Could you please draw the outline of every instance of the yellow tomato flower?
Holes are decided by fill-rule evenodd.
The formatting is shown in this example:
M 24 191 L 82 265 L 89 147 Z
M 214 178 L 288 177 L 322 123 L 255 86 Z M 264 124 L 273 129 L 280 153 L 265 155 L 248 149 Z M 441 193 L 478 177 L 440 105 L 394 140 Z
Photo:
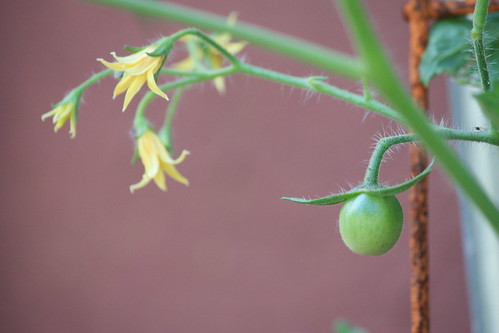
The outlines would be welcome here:
M 117 96 L 126 91 L 123 108 L 124 112 L 132 99 L 138 92 L 145 82 L 147 82 L 149 89 L 158 95 L 168 100 L 167 95 L 158 88 L 155 78 L 155 74 L 159 71 L 165 60 L 166 56 L 151 57 L 146 53 L 151 53 L 156 49 L 156 45 L 152 45 L 131 55 L 123 57 L 116 56 L 115 52 L 110 52 L 117 61 L 113 63 L 108 62 L 101 58 L 96 59 L 104 65 L 111 69 L 124 72 L 123 76 L 120 81 L 115 87 L 113 95 L 113 99 Z
M 56 133 L 65 123 L 69 118 L 70 122 L 70 134 L 71 138 L 74 138 L 76 134 L 76 104 L 73 100 L 68 102 L 61 103 L 52 110 L 42 115 L 42 121 L 49 117 L 54 117 L 52 118 L 54 125 L 55 123 L 54 130 Z
M 203 64 L 211 70 L 221 69 L 225 58 L 213 47 L 206 44 L 205 42 L 197 40 L 197 37 L 191 36 L 186 36 L 180 40 L 186 43 L 194 43 L 193 47 L 190 51 L 189 57 L 173 65 L 172 68 L 179 70 L 190 71 L 197 69 L 201 65 Z M 231 54 L 235 55 L 242 51 L 247 44 L 246 42 L 231 42 L 232 37 L 230 33 L 219 33 L 212 36 L 213 40 L 216 42 Z M 220 94 L 225 94 L 225 77 L 218 77 L 213 80 L 215 87 Z M 231 26 L 235 25 L 237 18 L 237 13 L 233 12 L 228 16 L 227 25 Z
M 145 169 L 142 179 L 139 183 L 130 186 L 130 190 L 132 193 L 137 189 L 145 187 L 152 179 L 161 190 L 166 191 L 167 187 L 166 186 L 164 172 L 177 181 L 188 186 L 189 181 L 176 170 L 175 165 L 181 163 L 189 153 L 189 152 L 185 150 L 181 153 L 180 157 L 176 159 L 172 159 L 168 153 L 164 145 L 154 131 L 148 129 L 138 138 L 138 152 Z

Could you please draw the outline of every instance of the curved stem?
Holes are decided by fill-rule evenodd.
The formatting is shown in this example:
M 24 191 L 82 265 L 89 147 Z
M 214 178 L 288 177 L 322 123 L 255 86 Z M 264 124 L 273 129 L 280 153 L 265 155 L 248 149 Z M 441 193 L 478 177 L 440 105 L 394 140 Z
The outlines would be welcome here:
M 213 47 L 219 52 L 233 64 L 235 65 L 240 63 L 239 59 L 229 52 L 223 47 L 215 41 L 209 36 L 201 31 L 195 28 L 189 28 L 177 32 L 166 38 L 170 39 L 177 40 L 187 35 L 192 35 L 202 39 Z
M 378 182 L 379 169 L 382 162 L 383 156 L 393 145 L 419 141 L 418 137 L 414 134 L 404 134 L 406 135 L 401 135 L 382 138 L 377 143 L 370 160 L 365 174 L 364 183 L 372 184 L 376 185 Z M 492 132 L 473 132 L 457 130 L 446 128 L 438 127 L 434 130 L 439 133 L 441 137 L 447 140 L 454 140 L 469 141 L 487 143 L 493 145 L 499 146 L 499 138 Z
M 378 184 L 378 180 L 379 170 L 385 153 L 394 145 L 419 141 L 419 137 L 415 134 L 402 135 L 382 138 L 378 142 L 369 162 L 364 179 L 364 183 L 374 185 Z M 444 140 L 454 140 L 478 142 L 499 146 L 499 138 L 493 131 L 479 132 L 473 132 L 450 129 L 448 128 L 437 127 L 434 129 Z M 495 219 L 490 221 L 494 229 L 499 232 L 499 219 Z

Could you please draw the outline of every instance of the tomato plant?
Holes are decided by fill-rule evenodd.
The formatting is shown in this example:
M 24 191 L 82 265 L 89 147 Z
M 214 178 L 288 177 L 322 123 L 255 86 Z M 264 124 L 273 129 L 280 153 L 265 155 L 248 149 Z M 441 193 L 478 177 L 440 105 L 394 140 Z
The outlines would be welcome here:
M 393 195 L 382 197 L 363 193 L 346 201 L 341 209 L 339 219 L 339 226 L 341 237 L 349 249 L 358 254 L 375 256 L 387 253 L 395 244 L 399 238 L 403 227 L 403 213 L 402 208 L 397 198 Z

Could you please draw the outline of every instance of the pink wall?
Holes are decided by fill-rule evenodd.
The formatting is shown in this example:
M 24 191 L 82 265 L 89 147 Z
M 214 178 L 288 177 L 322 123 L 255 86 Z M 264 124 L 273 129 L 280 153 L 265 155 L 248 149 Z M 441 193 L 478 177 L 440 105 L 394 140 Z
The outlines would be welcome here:
M 361 181 L 375 134 L 395 127 L 378 116 L 364 117 L 364 112 L 343 102 L 240 75 L 230 78 L 226 97 L 220 97 L 210 83 L 195 87 L 186 93 L 175 121 L 175 141 L 177 149 L 188 149 L 192 153 L 179 169 L 192 183 L 188 188 L 169 180 L 169 191 L 164 194 L 152 185 L 131 195 L 127 187 L 140 179 L 143 170 L 141 164 L 130 165 L 134 145 L 129 134 L 137 98 L 125 113 L 121 113 L 122 98 L 110 100 L 115 81 L 110 78 L 86 91 L 74 141 L 69 139 L 67 126 L 55 135 L 49 121 L 42 123 L 39 117 L 76 85 L 103 67 L 94 60 L 126 45 L 140 45 L 177 30 L 179 26 L 147 20 L 113 9 L 76 1 L 51 0 L 39 1 L 21 0 L 2 3 L 0 26 L 2 37 L 2 111 L 0 115 L 2 163 L 0 255 L 2 261 L 0 314 L 3 332 L 69 333 L 84 332 L 126 333 L 139 332 L 328 332 L 332 320 L 343 317 L 374 332 L 407 332 L 409 325 L 409 274 L 407 229 L 393 251 L 378 258 L 355 256 L 342 244 L 337 227 L 338 206 L 308 207 L 281 201 L 280 196 L 322 195 Z M 455 192 L 438 170 L 431 175 L 431 313 L 434 332 L 464 332 L 469 330 Z M 287 32 L 347 52 L 351 49 L 334 6 L 327 0 L 309 2 L 284 0 L 210 1 L 185 0 L 181 3 L 226 15 L 233 10 L 239 10 L 240 19 Z M 400 1 L 370 1 L 369 8 L 393 58 L 406 78 L 407 28 L 401 17 Z M 250 46 L 243 52 L 251 63 L 298 75 L 322 74 L 316 70 Z M 405 148 L 383 167 L 382 178 L 394 184 L 409 175 Z M 446 111 L 442 79 L 433 84 L 431 113 L 439 120 Z M 166 103 L 154 103 L 148 112 L 159 125 Z M 335 79 L 331 81 L 354 91 L 360 91 L 360 84 Z M 398 196 L 406 208 L 407 193 Z

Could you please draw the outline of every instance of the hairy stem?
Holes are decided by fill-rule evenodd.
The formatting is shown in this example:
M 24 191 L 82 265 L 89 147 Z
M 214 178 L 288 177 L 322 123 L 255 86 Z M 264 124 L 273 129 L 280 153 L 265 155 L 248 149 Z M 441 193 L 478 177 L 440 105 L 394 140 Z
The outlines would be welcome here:
M 92 85 L 96 83 L 106 76 L 113 74 L 114 71 L 111 69 L 106 69 L 94 74 L 88 79 L 75 88 L 75 90 L 79 90 L 82 91 Z
M 365 174 L 364 183 L 377 185 L 378 181 L 379 170 L 385 153 L 393 146 L 399 144 L 412 142 L 416 142 L 420 140 L 416 134 L 405 134 L 396 136 L 386 137 L 379 140 L 369 162 L 369 164 Z M 443 139 L 448 140 L 453 140 L 468 141 L 486 143 L 497 146 L 499 146 L 499 138 L 490 131 L 484 132 L 481 131 L 477 132 L 464 131 L 440 127 L 436 127 L 435 131 L 440 134 Z M 499 231 L 499 224 L 497 228 Z
M 402 118 L 397 112 L 386 105 L 372 98 L 366 99 L 365 96 L 350 92 L 331 85 L 325 82 L 323 77 L 296 77 L 240 62 L 236 65 L 234 65 L 215 71 L 195 72 L 173 71 L 166 69 L 162 69 L 160 73 L 173 74 L 186 77 L 159 87 L 165 91 L 174 89 L 213 79 L 217 77 L 240 73 L 308 90 L 320 93 L 349 102 L 362 108 L 379 114 L 396 121 L 402 122 Z M 157 96 L 153 93 L 148 91 L 139 104 L 135 118 L 138 120 L 143 119 L 146 106 Z
M 164 122 L 159 132 L 158 133 L 159 137 L 163 140 L 169 150 L 171 150 L 173 146 L 172 144 L 171 131 L 172 126 L 173 118 L 176 112 L 178 104 L 185 88 L 181 87 L 176 89 L 174 94 L 170 102 L 166 113 Z
M 185 29 L 177 32 L 166 38 L 170 39 L 177 40 L 187 35 L 192 35 L 197 37 L 203 40 L 212 46 L 234 65 L 240 63 L 239 59 L 229 52 L 223 47 L 215 41 L 209 36 L 201 31 L 195 28 L 188 28 L 190 29 Z
M 483 33 L 487 16 L 489 0 L 476 0 L 475 10 L 473 16 L 473 27 L 471 33 L 472 40 L 479 74 L 482 85 L 484 91 L 488 91 L 491 87 L 487 65 L 485 52 L 483 40 Z

